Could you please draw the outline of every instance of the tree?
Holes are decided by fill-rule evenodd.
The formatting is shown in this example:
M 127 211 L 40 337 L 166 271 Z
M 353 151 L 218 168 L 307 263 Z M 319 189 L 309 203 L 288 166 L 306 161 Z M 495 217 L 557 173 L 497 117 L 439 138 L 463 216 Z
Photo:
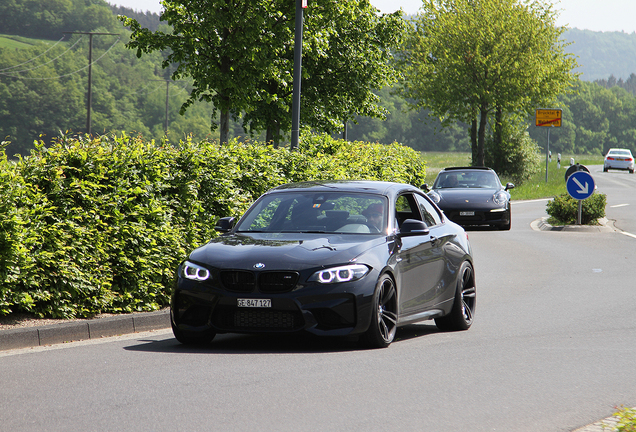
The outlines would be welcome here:
M 322 0 L 309 3 L 305 19 L 302 70 L 301 122 L 315 130 L 330 133 L 342 131 L 345 122 L 360 116 L 385 119 L 387 112 L 380 103 L 380 98 L 373 92 L 396 82 L 398 76 L 391 64 L 392 52 L 401 42 L 406 25 L 400 12 L 382 15 L 366 0 Z M 294 47 L 291 28 L 284 44 L 274 58 L 277 66 L 264 84 L 266 98 L 258 101 L 253 111 L 246 113 L 244 124 L 255 130 L 268 129 L 267 140 L 281 138 L 277 129 L 291 130 L 291 117 L 289 113 L 292 102 L 292 79 Z M 288 8 L 288 14 L 293 15 L 293 1 L 278 2 L 280 8 Z
M 196 100 L 206 100 L 220 111 L 221 142 L 227 142 L 230 116 L 236 119 L 242 116 L 244 128 L 254 132 L 267 129 L 267 140 L 279 140 L 282 130 L 290 130 L 291 124 L 289 113 L 291 104 L 294 38 L 294 2 L 289 0 L 165 0 L 161 18 L 173 27 L 172 33 L 150 31 L 141 27 L 136 20 L 123 17 L 119 19 L 133 31 L 128 47 L 137 50 L 137 56 L 157 50 L 171 50 L 162 67 L 176 64 L 177 68 L 172 77 L 176 79 L 187 76 L 193 77 L 193 89 L 188 99 L 182 106 L 182 113 Z M 400 12 L 379 16 L 368 0 L 324 0 L 310 4 L 306 11 L 303 51 L 303 96 L 301 110 L 303 123 L 321 131 L 333 131 L 358 114 L 382 117 L 384 112 L 372 90 L 394 82 L 398 76 L 390 66 L 391 48 L 399 44 L 405 25 Z
M 405 77 L 400 86 L 401 95 L 413 100 L 413 107 L 425 107 L 448 123 L 459 120 L 471 125 L 473 164 L 483 165 L 486 133 L 489 117 L 496 113 L 493 128 L 495 136 L 502 128 L 503 114 L 526 115 L 536 107 L 549 106 L 559 94 L 569 89 L 577 76 L 571 71 L 576 65 L 574 58 L 563 51 L 568 44 L 558 38 L 566 29 L 555 25 L 556 14 L 552 5 L 536 0 L 525 1 L 513 0 L 425 0 L 407 39 L 400 65 Z

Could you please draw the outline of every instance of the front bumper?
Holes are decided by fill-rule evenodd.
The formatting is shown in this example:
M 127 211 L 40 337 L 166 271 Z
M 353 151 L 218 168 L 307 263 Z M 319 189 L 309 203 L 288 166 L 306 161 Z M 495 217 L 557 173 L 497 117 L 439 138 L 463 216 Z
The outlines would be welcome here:
M 334 336 L 341 336 L 362 333 L 368 328 L 371 318 L 371 308 L 377 275 L 372 272 L 361 279 L 353 282 L 332 285 L 312 284 L 298 287 L 286 293 L 260 293 L 257 286 L 252 292 L 234 292 L 180 278 L 177 282 L 171 301 L 171 317 L 173 325 L 181 330 L 189 332 L 244 333 L 288 333 L 306 331 L 317 335 Z M 238 307 L 238 299 L 271 299 L 271 307 Z
M 472 226 L 491 225 L 493 226 L 506 225 L 510 224 L 510 220 L 511 214 L 510 209 L 449 209 L 444 211 L 447 218 L 456 223 L 463 226 Z

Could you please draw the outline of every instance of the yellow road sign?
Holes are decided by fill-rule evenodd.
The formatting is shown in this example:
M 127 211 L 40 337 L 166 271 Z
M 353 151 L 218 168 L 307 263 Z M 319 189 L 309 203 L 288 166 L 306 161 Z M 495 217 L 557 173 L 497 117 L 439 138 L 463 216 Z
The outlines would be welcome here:
M 561 127 L 562 111 L 561 109 L 536 109 L 536 126 L 541 127 Z

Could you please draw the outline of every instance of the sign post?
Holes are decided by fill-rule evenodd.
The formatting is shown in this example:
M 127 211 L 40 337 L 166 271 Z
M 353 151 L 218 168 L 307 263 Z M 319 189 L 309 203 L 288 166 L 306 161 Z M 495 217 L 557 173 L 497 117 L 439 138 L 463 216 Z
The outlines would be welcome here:
M 595 183 L 589 172 L 585 170 L 580 170 L 573 173 L 567 178 L 566 187 L 568 192 L 571 197 L 578 200 L 578 204 L 577 225 L 581 225 L 582 213 L 582 200 L 589 198 L 593 193 L 595 189 Z
M 535 125 L 538 127 L 561 127 L 562 109 L 537 109 L 535 117 Z M 545 182 L 548 183 L 548 171 L 550 155 L 549 145 L 550 141 L 550 129 L 547 129 L 547 136 L 546 159 L 546 169 Z

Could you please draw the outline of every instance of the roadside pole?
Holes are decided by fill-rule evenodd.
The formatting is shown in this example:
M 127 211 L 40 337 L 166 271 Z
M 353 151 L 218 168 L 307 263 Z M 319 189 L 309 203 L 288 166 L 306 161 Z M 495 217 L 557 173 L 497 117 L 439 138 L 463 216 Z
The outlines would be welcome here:
M 547 132 L 546 161 L 545 182 L 548 183 L 548 171 L 550 159 L 550 131 L 552 127 L 561 127 L 562 111 L 561 109 L 537 109 L 535 115 L 535 125 L 538 127 L 548 127 Z
M 307 7 L 307 0 L 296 0 L 295 27 L 294 58 L 292 102 L 292 124 L 290 149 L 294 150 L 298 148 L 299 140 L 300 116 L 301 84 L 302 78 L 301 68 L 302 70 L 302 50 L 303 28 L 303 9 Z

